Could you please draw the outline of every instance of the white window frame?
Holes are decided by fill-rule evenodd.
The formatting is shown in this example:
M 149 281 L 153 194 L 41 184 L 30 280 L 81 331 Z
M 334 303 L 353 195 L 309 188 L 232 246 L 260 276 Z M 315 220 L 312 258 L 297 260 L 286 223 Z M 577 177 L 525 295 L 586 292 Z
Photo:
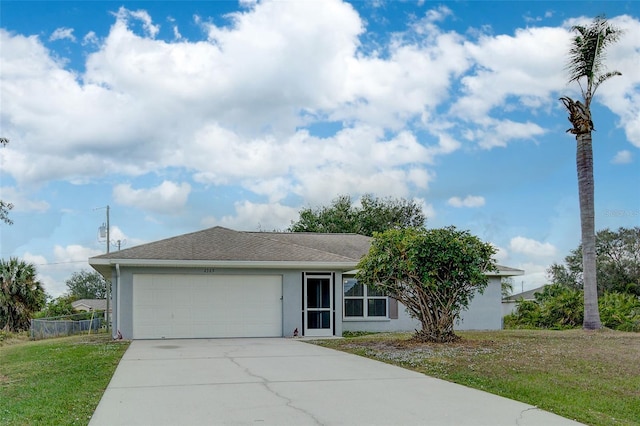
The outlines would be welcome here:
M 345 285 L 349 280 L 358 281 L 353 277 L 344 277 L 342 284 L 343 308 L 343 320 L 389 320 L 389 298 L 386 296 L 368 296 L 369 290 L 367 285 L 363 284 L 363 295 L 359 296 L 345 296 Z M 372 316 L 368 315 L 368 300 L 382 300 L 383 298 L 385 302 L 385 316 Z M 347 316 L 346 301 L 348 300 L 362 300 L 363 306 L 363 316 Z

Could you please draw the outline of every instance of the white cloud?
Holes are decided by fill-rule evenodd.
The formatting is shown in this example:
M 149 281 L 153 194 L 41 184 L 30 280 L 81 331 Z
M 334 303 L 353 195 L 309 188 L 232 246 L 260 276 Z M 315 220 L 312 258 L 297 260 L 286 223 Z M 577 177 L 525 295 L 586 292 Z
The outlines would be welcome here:
M 49 38 L 49 41 L 53 41 L 67 39 L 74 42 L 77 40 L 73 34 L 74 29 L 70 28 L 62 27 L 61 28 L 57 28 L 51 35 Z
M 457 196 L 452 197 L 448 200 L 448 204 L 454 207 L 460 208 L 461 207 L 480 207 L 485 205 L 485 200 L 483 196 L 478 196 L 468 195 L 463 199 Z
M 476 140 L 479 146 L 485 149 L 490 149 L 496 147 L 506 147 L 509 141 L 514 140 L 518 140 L 533 139 L 537 136 L 543 135 L 547 132 L 539 125 L 531 122 L 521 123 L 505 119 L 503 120 L 485 120 L 484 129 L 476 131 L 474 140 Z
M 535 240 L 520 236 L 510 239 L 509 249 L 513 252 L 535 257 L 548 257 L 555 256 L 557 252 L 556 247 L 550 243 L 543 243 Z
M 476 65 L 476 71 L 461 79 L 464 89 L 464 96 L 452 107 L 452 112 L 466 120 L 482 120 L 495 108 L 504 106 L 508 96 L 549 99 L 553 91 L 565 87 L 563 68 L 566 52 L 570 37 L 567 31 L 561 28 L 538 27 L 517 30 L 515 35 L 481 36 L 476 43 L 467 40 L 465 47 Z
M 2 149 L 3 170 L 20 185 L 58 180 L 85 182 L 104 175 L 138 176 L 169 167 L 189 171 L 197 182 L 216 185 L 238 185 L 275 204 L 292 193 L 314 203 L 328 201 L 338 193 L 406 196 L 417 190 L 429 190 L 438 158 L 459 151 L 468 140 L 485 149 L 507 146 L 513 140 L 533 140 L 548 131 L 531 117 L 524 121 L 502 116 L 509 107 L 530 117 L 557 102 L 555 92 L 566 89 L 562 70 L 569 33 L 566 28 L 526 28 L 512 35 L 482 36 L 477 39 L 440 29 L 437 24 L 452 14 L 447 7 L 434 8 L 376 52 L 361 52 L 365 23 L 350 4 L 329 0 L 321 2 L 255 2 L 229 17 L 231 23 L 221 28 L 194 16 L 194 21 L 207 30 L 208 41 L 156 40 L 160 30 L 146 11 L 119 9 L 109 33 L 102 39 L 89 32 L 84 39 L 97 47 L 87 58 L 85 75 L 70 71 L 36 38 L 0 32 L 3 73 L 0 97 L 14 101 L 3 105 L 7 134 L 22 141 Z M 633 80 L 633 76 L 602 92 L 604 102 L 618 113 L 632 142 L 640 132 Z M 123 186 L 116 188 L 125 205 L 145 204 L 151 212 L 153 202 L 143 200 L 149 193 Z M 635 42 L 627 41 L 622 51 L 612 51 L 609 59 L 627 75 L 633 74 L 622 53 L 633 60 Z M 328 121 L 339 124 L 333 135 L 315 136 L 303 127 Z M 165 212 L 173 201 L 182 206 L 187 198 L 176 198 L 155 203 Z M 623 23 L 633 29 L 638 22 L 629 18 Z M 136 203 L 134 193 L 144 198 Z
M 633 158 L 631 151 L 627 150 L 623 150 L 618 152 L 617 152 L 613 159 L 612 158 L 611 163 L 616 164 L 627 164 L 632 162 Z
M 253 231 L 256 230 L 268 231 L 277 230 L 284 230 L 290 226 L 292 220 L 297 220 L 299 209 L 286 206 L 277 203 L 267 204 L 252 203 L 248 201 L 235 203 L 235 215 L 229 215 L 221 218 L 209 217 L 203 219 L 202 225 L 207 227 L 218 226 L 228 227 L 234 229 Z
M 410 132 L 403 132 L 387 140 L 382 129 L 363 125 L 341 130 L 334 137 L 323 138 L 313 137 L 306 131 L 300 131 L 288 138 L 278 139 L 271 137 L 248 140 L 217 126 L 211 126 L 195 136 L 195 147 L 185 154 L 183 161 L 198 172 L 195 180 L 204 183 L 223 184 L 240 181 L 247 188 L 260 195 L 268 196 L 271 202 L 281 201 L 289 192 L 300 195 L 311 202 L 318 203 L 329 201 L 337 194 L 344 193 L 358 194 L 372 192 L 381 195 L 407 196 L 412 187 L 426 189 L 434 176 L 423 164 L 435 157 L 440 147 L 426 149 Z
M 25 252 L 20 258 L 35 265 L 38 279 L 43 283 L 46 293 L 55 298 L 61 295 L 67 291 L 65 281 L 75 272 L 82 270 L 92 270 L 88 264 L 88 258 L 94 256 L 102 254 L 103 251 L 90 248 L 79 245 L 74 244 L 66 246 L 54 245 L 52 256 L 53 260 L 49 260 L 46 256 L 39 254 L 33 254 L 29 252 Z
M 101 250 L 94 249 L 75 244 L 65 246 L 55 245 L 53 250 L 54 262 L 86 262 L 91 257 L 103 254 Z
M 99 41 L 99 39 L 94 31 L 89 31 L 83 38 L 82 44 L 85 45 L 98 45 Z
M 502 247 L 493 245 L 496 250 L 496 254 L 495 252 L 494 257 L 495 258 L 498 264 L 504 265 L 508 262 L 510 258 L 508 250 Z
M 445 20 L 448 17 L 453 15 L 453 12 L 447 6 L 441 5 L 436 8 L 428 10 L 425 15 L 425 20 L 429 22 L 437 22 Z
M 437 215 L 437 213 L 435 209 L 431 203 L 427 203 L 424 199 L 418 198 L 414 198 L 414 200 L 417 204 L 421 206 L 423 212 L 426 218 L 426 222 L 428 223 L 429 221 L 434 219 Z
M 134 189 L 128 184 L 121 184 L 114 187 L 113 194 L 115 201 L 121 204 L 155 212 L 169 214 L 173 214 L 178 212 L 183 208 L 186 203 L 192 187 L 187 183 L 176 184 L 170 181 L 163 181 L 159 186 L 147 189 Z
M 46 201 L 38 200 L 31 200 L 27 193 L 19 191 L 16 187 L 0 187 L 0 197 L 3 201 L 12 203 L 14 206 L 13 211 L 18 212 L 20 211 L 25 212 L 29 211 L 44 212 L 48 211 L 50 206 Z
M 147 35 L 152 38 L 156 37 L 160 29 L 159 25 L 154 25 L 151 17 L 146 11 L 142 10 L 133 11 L 121 6 L 118 12 L 114 13 L 118 20 L 123 22 L 128 23 L 131 19 L 139 21 L 141 23 L 146 34 Z
M 47 259 L 44 256 L 30 253 L 31 252 L 25 252 L 21 257 L 22 260 L 28 263 L 35 264 L 33 265 L 39 266 L 44 265 L 48 263 Z
M 183 40 L 183 37 L 180 32 L 178 26 L 173 26 L 173 28 L 174 40 L 178 41 Z
M 517 276 L 513 277 L 514 281 L 514 293 L 518 293 L 522 291 L 526 291 L 541 287 L 542 286 L 549 283 L 546 270 L 547 270 L 549 265 L 530 262 L 523 262 L 515 266 L 516 268 L 524 270 L 525 274 L 521 276 Z

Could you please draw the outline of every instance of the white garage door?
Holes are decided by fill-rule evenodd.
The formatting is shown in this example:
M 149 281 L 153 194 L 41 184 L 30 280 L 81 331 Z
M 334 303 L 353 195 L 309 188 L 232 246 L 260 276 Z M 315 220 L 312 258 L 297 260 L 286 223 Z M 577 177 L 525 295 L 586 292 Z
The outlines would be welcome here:
M 278 337 L 282 335 L 282 276 L 212 276 L 135 274 L 133 280 L 133 339 L 236 337 Z

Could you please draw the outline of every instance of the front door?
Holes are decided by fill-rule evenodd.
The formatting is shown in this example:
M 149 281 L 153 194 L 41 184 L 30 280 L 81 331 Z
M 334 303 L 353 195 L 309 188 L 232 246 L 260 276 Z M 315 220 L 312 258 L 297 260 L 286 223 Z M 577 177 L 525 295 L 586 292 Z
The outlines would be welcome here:
M 305 274 L 304 287 L 304 304 L 305 336 L 333 336 L 333 280 L 331 274 Z

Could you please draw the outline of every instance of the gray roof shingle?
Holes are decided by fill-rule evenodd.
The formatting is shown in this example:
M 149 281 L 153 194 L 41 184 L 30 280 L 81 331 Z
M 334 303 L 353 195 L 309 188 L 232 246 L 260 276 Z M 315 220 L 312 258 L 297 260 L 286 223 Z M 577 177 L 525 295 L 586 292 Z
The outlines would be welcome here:
M 94 257 L 91 259 L 128 259 L 173 260 L 230 261 L 336 262 L 357 262 L 369 249 L 370 237 L 354 234 L 277 233 L 273 232 L 250 232 L 236 231 L 221 227 L 211 228 L 166 239 Z
M 203 230 L 157 241 L 90 258 L 89 263 L 94 266 L 105 265 L 104 260 L 125 261 L 161 261 L 188 261 L 244 263 L 251 262 L 282 262 L 307 263 L 311 267 L 314 263 L 335 264 L 344 264 L 344 266 L 355 267 L 359 260 L 368 252 L 371 242 L 371 237 L 356 234 L 330 233 L 253 232 L 245 231 L 237 231 L 218 226 Z M 500 276 L 521 275 L 525 271 L 498 265 Z

